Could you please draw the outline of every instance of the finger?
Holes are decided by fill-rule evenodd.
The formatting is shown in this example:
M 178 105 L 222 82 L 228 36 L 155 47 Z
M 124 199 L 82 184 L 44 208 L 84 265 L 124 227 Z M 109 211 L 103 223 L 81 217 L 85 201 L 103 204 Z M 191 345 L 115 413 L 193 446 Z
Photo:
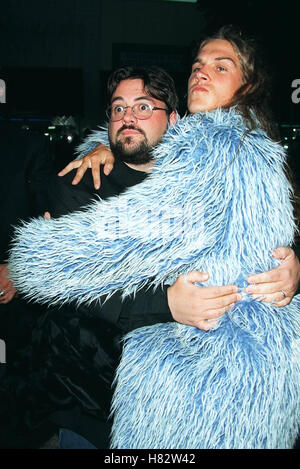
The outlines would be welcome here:
M 98 163 L 99 164 L 92 163 L 92 175 L 95 189 L 99 189 L 101 185 L 100 168 L 100 164 Z
M 271 282 L 273 283 L 268 283 L 256 284 L 248 286 L 244 291 L 247 293 L 256 295 L 267 294 L 271 294 L 280 291 L 281 287 L 281 282 Z
M 235 304 L 233 303 L 222 308 L 210 311 L 206 311 L 205 314 L 206 318 L 204 319 L 208 320 L 215 319 L 219 318 L 225 314 L 225 313 L 233 308 Z
M 198 305 L 193 310 L 193 314 L 195 318 L 198 314 L 202 315 L 201 319 L 205 316 L 209 318 L 212 314 L 216 317 L 223 314 L 230 309 L 239 301 L 242 299 L 242 295 L 238 293 L 239 294 L 232 294 L 223 296 L 219 298 L 203 299 L 199 300 Z
M 236 294 L 232 294 L 226 295 L 216 299 L 214 298 L 210 300 L 207 300 L 213 302 L 214 306 L 214 309 L 216 308 L 217 309 L 227 307 L 241 300 L 242 300 L 242 295 L 239 293 L 234 293 Z M 213 308 L 209 308 L 209 309 L 213 309 Z
M 282 290 L 278 292 L 277 292 L 273 295 L 265 295 L 264 301 L 269 303 L 278 304 L 286 303 L 286 299 L 288 302 L 292 299 L 292 295 L 289 294 Z
M 291 248 L 285 247 L 280 247 L 276 249 L 275 249 L 272 254 L 273 257 L 278 259 L 283 260 L 290 256 L 294 254 L 294 252 Z
M 203 321 L 198 321 L 200 322 L 196 325 L 194 326 L 197 327 L 199 329 L 206 331 L 208 331 L 214 328 L 218 324 L 218 320 L 214 320 L 210 321 L 202 320 Z
M 114 166 L 113 164 L 109 163 L 105 163 L 104 168 L 103 170 L 105 175 L 108 176 L 111 172 Z
M 258 274 L 256 274 L 252 275 L 247 278 L 247 282 L 250 284 L 255 284 L 268 283 L 273 282 L 278 280 L 278 275 L 280 275 L 280 270 L 278 273 L 278 268 L 276 268 L 269 271 Z
M 5 304 L 8 296 L 9 294 L 9 290 L 7 289 L 2 288 L 1 291 L 0 302 L 1 304 Z
M 288 295 L 287 296 L 283 298 L 283 295 L 279 292 L 278 292 L 274 294 L 256 295 L 251 295 L 254 300 L 262 301 L 260 302 L 272 304 L 273 306 L 280 307 L 285 306 L 291 302 L 292 296 Z
M 74 169 L 79 168 L 82 164 L 82 160 L 75 160 L 71 162 L 64 168 L 58 173 L 58 176 L 63 176 L 68 173 Z
M 288 305 L 291 301 L 292 298 L 291 297 L 287 297 L 286 299 L 276 303 L 273 303 L 273 306 L 277 308 L 279 307 L 283 307 Z
M 211 299 L 215 300 L 217 298 L 221 298 L 227 295 L 231 295 L 233 293 L 237 293 L 239 289 L 236 285 L 226 285 L 217 287 L 216 286 L 210 287 L 205 287 L 201 286 L 201 290 L 198 289 L 199 299 Z M 188 282 L 192 284 L 196 282 L 200 283 L 205 281 L 209 278 L 209 274 L 205 272 L 199 272 L 196 270 L 190 272 L 186 275 L 181 276 Z M 228 297 L 226 303 L 228 305 L 231 297 Z M 196 287 L 200 287 L 200 285 L 195 285 Z M 224 306 L 223 302 L 220 306 Z M 239 301 L 238 299 L 234 301 Z M 241 296 L 238 297 L 241 299 Z
M 198 282 L 203 282 L 209 279 L 209 274 L 205 272 L 193 271 L 192 271 L 187 274 L 182 276 L 183 278 L 184 276 L 185 281 L 193 283 Z
M 80 182 L 88 168 L 92 167 L 91 166 L 90 162 L 88 160 L 87 162 L 83 162 L 81 166 L 78 169 L 74 178 L 72 182 L 72 185 L 76 185 Z
M 239 292 L 238 286 L 233 285 L 225 285 L 227 286 L 213 287 L 202 287 L 203 289 L 202 294 L 203 298 L 214 300 L 218 300 L 220 302 L 220 306 L 222 306 L 230 304 L 231 297 L 233 300 L 234 298 L 233 302 L 242 300 L 242 296 Z
M 5 292 L 10 288 L 12 284 L 10 280 L 5 276 L 6 277 L 2 277 L 1 280 L 0 291 L 4 291 Z
M 45 212 L 44 215 L 44 219 L 48 219 L 47 220 L 51 219 L 51 216 L 49 212 Z
M 6 292 L 5 296 L 1 298 L 1 304 L 6 304 L 10 302 L 14 296 L 15 294 L 15 290 L 7 292 Z
M 234 285 L 228 285 L 224 286 L 201 287 L 201 298 L 215 298 L 230 294 L 238 291 L 238 287 Z M 187 275 L 183 276 L 186 281 L 193 284 L 197 282 L 201 283 L 205 281 L 209 278 L 209 273 L 202 273 L 198 271 L 190 271 Z M 199 292 L 200 294 L 200 289 Z

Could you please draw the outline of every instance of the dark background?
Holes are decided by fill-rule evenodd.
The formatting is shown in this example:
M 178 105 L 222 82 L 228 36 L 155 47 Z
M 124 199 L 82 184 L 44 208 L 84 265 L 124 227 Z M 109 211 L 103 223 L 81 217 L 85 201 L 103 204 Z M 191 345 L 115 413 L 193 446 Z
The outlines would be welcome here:
M 168 70 L 175 80 L 181 100 L 180 113 L 184 114 L 186 85 L 191 63 L 191 55 L 198 41 L 224 24 L 236 24 L 256 38 L 265 47 L 266 63 L 273 75 L 273 110 L 282 132 L 282 137 L 295 163 L 299 148 L 300 105 L 292 102 L 292 81 L 300 79 L 299 26 L 297 2 L 286 1 L 273 4 L 261 1 L 187 2 L 156 0 L 5 0 L 1 2 L 0 27 L 0 77 L 6 81 L 6 104 L 0 104 L 0 117 L 49 134 L 49 138 L 53 138 L 59 128 L 72 144 L 74 136 L 82 139 L 87 129 L 91 129 L 104 122 L 106 80 L 111 70 L 121 65 L 159 65 Z M 47 128 L 53 124 L 66 124 L 55 129 Z
M 253 36 L 264 46 L 266 53 L 266 65 L 273 75 L 273 110 L 281 131 L 282 142 L 286 146 L 296 181 L 299 182 L 300 105 L 292 102 L 292 82 L 300 78 L 299 18 L 297 2 L 288 1 L 271 3 L 261 1 L 198 1 L 193 3 L 161 0 L 0 0 L 0 78 L 6 82 L 6 103 L 0 103 L 0 127 L 7 124 L 39 132 L 53 143 L 55 156 L 59 155 L 57 169 L 62 168 L 73 156 L 74 147 L 87 131 L 104 122 L 106 102 L 106 81 L 111 70 L 122 65 L 158 65 L 163 67 L 174 77 L 180 98 L 180 114 L 185 113 L 185 97 L 192 56 L 198 42 L 221 26 L 229 23 L 237 25 Z M 35 433 L 31 443 L 26 440 L 16 441 L 16 436 L 12 435 L 12 447 L 37 447 Z M 37 430 L 39 440 L 43 441 L 52 430 L 47 427 L 43 436 L 43 429 Z M 19 162 L 11 161 L 2 174 L 11 174 L 11 167 L 17 169 Z M 0 154 L 0 164 L 5 162 L 6 153 Z M 16 193 L 20 189 L 13 182 Z M 3 210 L 8 207 L 2 203 Z

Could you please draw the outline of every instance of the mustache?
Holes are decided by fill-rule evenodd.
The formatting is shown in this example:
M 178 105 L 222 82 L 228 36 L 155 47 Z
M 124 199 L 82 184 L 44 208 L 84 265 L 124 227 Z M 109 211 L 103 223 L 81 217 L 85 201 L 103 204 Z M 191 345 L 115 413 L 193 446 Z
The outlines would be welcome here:
M 132 130 L 136 130 L 136 131 L 141 133 L 142 135 L 146 137 L 145 132 L 141 129 L 140 129 L 133 125 L 125 125 L 125 124 L 117 131 L 117 135 L 118 137 L 120 133 L 124 130 L 130 129 Z

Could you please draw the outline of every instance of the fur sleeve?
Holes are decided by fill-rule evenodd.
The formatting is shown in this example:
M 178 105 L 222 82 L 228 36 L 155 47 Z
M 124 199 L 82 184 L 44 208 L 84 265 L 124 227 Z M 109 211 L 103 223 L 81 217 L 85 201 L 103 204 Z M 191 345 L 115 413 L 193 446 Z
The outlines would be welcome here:
M 210 282 L 216 284 L 231 283 L 252 273 L 266 270 L 275 264 L 270 252 L 279 245 L 288 245 L 293 241 L 294 225 L 290 200 L 290 188 L 283 173 L 284 155 L 281 147 L 268 140 L 263 134 L 258 133 L 243 139 L 245 129 L 234 112 L 217 112 L 207 115 L 197 114 L 185 119 L 170 131 L 156 152 L 157 163 L 152 174 L 147 180 L 118 197 L 105 201 L 97 201 L 85 210 L 53 220 L 36 219 L 17 229 L 9 260 L 12 278 L 19 292 L 37 301 L 56 303 L 75 299 L 79 302 L 90 302 L 121 288 L 126 296 L 151 281 L 156 285 L 162 282 L 172 282 L 180 273 L 195 269 L 211 272 Z

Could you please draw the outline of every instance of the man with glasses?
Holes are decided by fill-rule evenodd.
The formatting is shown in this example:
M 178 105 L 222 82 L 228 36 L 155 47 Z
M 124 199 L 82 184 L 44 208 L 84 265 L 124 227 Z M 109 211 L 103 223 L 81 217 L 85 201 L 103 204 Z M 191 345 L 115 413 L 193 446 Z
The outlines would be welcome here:
M 106 111 L 109 121 L 109 144 L 115 158 L 115 166 L 108 178 L 102 169 L 102 184 L 100 190 L 94 190 L 91 175 L 87 173 L 81 182 L 76 187 L 71 184 L 74 174 L 69 174 L 61 178 L 54 178 L 50 188 L 46 190 L 51 199 L 52 216 L 61 215 L 86 204 L 91 201 L 91 196 L 97 199 L 97 194 L 102 198 L 120 194 L 123 190 L 144 180 L 151 170 L 154 163 L 151 153 L 151 149 L 158 144 L 169 125 L 173 125 L 177 119 L 176 108 L 178 104 L 178 100 L 173 79 L 165 72 L 159 68 L 153 67 L 146 69 L 133 69 L 128 66 L 115 71 L 110 77 L 108 83 L 108 97 L 111 104 Z M 90 137 L 80 148 L 84 154 L 98 144 L 98 132 L 95 132 L 95 145 Z M 103 138 L 107 140 L 107 132 L 103 132 Z

